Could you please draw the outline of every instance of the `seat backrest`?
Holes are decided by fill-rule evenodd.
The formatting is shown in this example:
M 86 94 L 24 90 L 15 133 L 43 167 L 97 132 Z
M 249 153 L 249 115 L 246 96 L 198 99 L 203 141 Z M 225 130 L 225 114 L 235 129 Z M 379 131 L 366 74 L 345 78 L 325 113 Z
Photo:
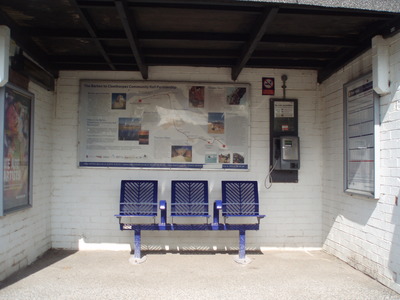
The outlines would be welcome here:
M 237 216 L 259 216 L 259 209 L 258 188 L 257 181 L 222 181 L 222 215 L 226 217 Z
M 171 182 L 171 216 L 208 216 L 208 181 L 175 181 L 177 180 Z
M 121 183 L 120 206 L 120 216 L 157 216 L 158 183 L 157 181 L 131 180 L 122 180 Z

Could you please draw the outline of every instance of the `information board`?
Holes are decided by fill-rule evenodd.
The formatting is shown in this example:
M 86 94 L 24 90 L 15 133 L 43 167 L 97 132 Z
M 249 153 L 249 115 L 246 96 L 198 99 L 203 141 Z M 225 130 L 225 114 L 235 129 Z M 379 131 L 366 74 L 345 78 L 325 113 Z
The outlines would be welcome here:
M 377 189 L 379 185 L 375 183 L 378 177 L 377 175 L 379 159 L 377 156 L 379 152 L 379 130 L 376 129 L 379 124 L 379 106 L 378 99 L 373 90 L 372 77 L 370 74 L 344 85 L 345 117 L 344 115 L 345 125 L 345 186 L 345 190 L 349 192 L 374 196 L 378 194 Z
M 249 135 L 250 127 L 249 112 L 250 88 L 249 84 L 221 84 L 173 82 L 150 82 L 82 80 L 80 85 L 78 161 L 80 167 L 164 168 L 249 170 Z

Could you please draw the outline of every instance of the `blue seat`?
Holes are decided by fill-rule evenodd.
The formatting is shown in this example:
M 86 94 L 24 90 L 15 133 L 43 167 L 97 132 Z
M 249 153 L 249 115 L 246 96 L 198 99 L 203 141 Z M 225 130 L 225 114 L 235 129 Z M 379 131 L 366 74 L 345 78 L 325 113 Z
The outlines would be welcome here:
M 176 180 L 171 182 L 171 217 L 210 217 L 208 209 L 208 181 L 178 181 Z
M 222 181 L 222 215 L 225 219 L 229 217 L 253 217 L 262 218 L 266 215 L 259 215 L 259 207 L 258 186 L 257 181 Z
M 247 230 L 259 230 L 260 220 L 265 215 L 259 215 L 258 190 L 256 181 L 222 181 L 222 200 L 215 200 L 214 205 L 213 222 L 209 224 L 208 181 L 181 181 L 175 180 L 171 182 L 171 211 L 172 223 L 167 222 L 167 204 L 165 200 L 160 200 L 160 224 L 155 224 L 158 206 L 157 201 L 158 181 L 130 180 L 123 180 L 121 183 L 120 214 L 116 215 L 120 221 L 120 230 L 134 230 L 134 253 L 130 260 L 134 264 L 144 262 L 146 258 L 141 256 L 141 230 L 166 230 L 170 231 L 181 230 L 195 231 L 212 230 L 239 230 L 239 255 L 235 261 L 246 264 L 250 261 L 246 256 L 246 239 L 245 234 Z M 177 224 L 173 222 L 173 217 L 207 217 L 207 223 L 191 223 Z M 126 222 L 121 222 L 122 217 L 154 217 L 154 224 L 149 224 Z M 227 217 L 258 217 L 258 223 L 226 223 Z M 225 219 L 224 224 L 219 223 L 220 209 Z
M 120 203 L 120 212 L 116 217 L 137 217 L 141 216 L 146 217 L 156 217 L 157 215 L 158 184 L 158 181 L 150 180 L 152 181 L 138 180 L 121 180 Z

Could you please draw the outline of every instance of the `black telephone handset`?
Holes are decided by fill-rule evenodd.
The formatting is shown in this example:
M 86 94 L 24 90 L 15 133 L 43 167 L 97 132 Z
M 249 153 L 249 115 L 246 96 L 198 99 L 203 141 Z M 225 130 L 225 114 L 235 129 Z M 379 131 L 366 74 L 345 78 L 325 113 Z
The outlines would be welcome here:
M 278 160 L 280 158 L 281 154 L 280 139 L 276 139 L 274 140 L 275 144 L 275 149 L 274 147 L 275 151 L 274 156 L 275 160 Z
M 278 170 L 299 170 L 300 166 L 299 138 L 296 136 L 282 136 L 273 138 L 273 169 Z

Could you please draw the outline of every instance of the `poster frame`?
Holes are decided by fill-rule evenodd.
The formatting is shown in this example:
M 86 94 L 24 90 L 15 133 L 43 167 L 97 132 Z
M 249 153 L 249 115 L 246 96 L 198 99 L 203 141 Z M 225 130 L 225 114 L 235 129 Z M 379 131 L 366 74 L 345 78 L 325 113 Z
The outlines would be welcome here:
M 369 198 L 378 199 L 380 195 L 380 154 L 380 106 L 379 95 L 373 90 L 372 77 L 372 73 L 370 72 L 348 82 L 343 85 L 343 111 L 344 147 L 344 160 L 343 158 L 344 166 L 344 192 L 353 196 L 353 194 Z M 371 85 L 372 93 L 372 101 L 373 115 L 372 119 L 373 123 L 373 142 L 374 146 L 373 155 L 374 159 L 373 164 L 374 169 L 373 172 L 373 186 L 372 190 L 362 189 L 357 189 L 349 187 L 349 150 L 348 113 L 348 101 L 349 103 L 348 91 L 349 87 L 363 83 L 365 81 Z
M 80 79 L 79 105 L 78 138 L 77 168 L 135 169 L 156 170 L 180 170 L 213 171 L 249 171 L 251 159 L 250 156 L 251 126 L 251 87 L 250 83 L 238 82 L 220 82 L 198 81 L 166 81 L 162 80 L 158 81 L 115 80 L 99 79 Z M 88 153 L 82 156 L 83 151 L 86 151 L 85 145 L 86 141 L 87 123 L 88 118 L 87 111 L 88 92 L 87 88 L 92 88 L 94 93 L 103 93 L 102 89 L 117 89 L 114 91 L 110 91 L 112 99 L 114 94 L 123 94 L 128 97 L 133 88 L 151 88 L 155 87 L 159 88 L 176 87 L 180 88 L 185 85 L 194 87 L 201 86 L 206 88 L 215 86 L 227 88 L 242 87 L 246 87 L 246 109 L 247 113 L 245 129 L 246 135 L 245 139 L 246 143 L 245 149 L 246 159 L 246 163 L 233 163 L 235 162 L 223 163 L 219 162 L 213 163 L 195 161 L 187 163 L 171 162 L 166 161 L 162 162 L 145 162 L 135 161 L 115 162 L 111 161 L 99 162 L 83 159 L 84 156 L 88 157 Z M 145 104 L 144 100 L 139 98 L 138 103 Z M 126 108 L 133 103 L 126 102 Z M 110 153 L 110 156 L 117 155 L 116 153 Z M 221 111 L 217 110 L 214 112 L 209 112 L 209 114 Z M 111 108 L 117 112 L 115 108 Z M 231 155 L 232 159 L 235 155 Z
M 3 121 L 0 122 L 0 138 L 2 142 L 2 146 L 0 148 L 0 161 L 2 168 L 0 175 L 0 216 L 3 216 L 13 212 L 32 207 L 33 167 L 33 149 L 34 127 L 34 94 L 11 83 L 8 83 L 0 89 L 0 115 L 3 116 Z M 28 152 L 26 156 L 24 152 L 24 162 L 22 162 L 23 166 L 26 166 L 27 175 L 21 184 L 24 184 L 25 199 L 20 203 L 14 204 L 10 204 L 13 199 L 7 199 L 5 196 L 5 174 L 6 170 L 5 165 L 6 161 L 5 157 L 5 153 L 7 149 L 6 140 L 7 136 L 6 127 L 7 118 L 6 113 L 8 102 L 6 99 L 7 94 L 11 92 L 19 97 L 14 99 L 14 104 L 22 101 L 26 104 L 28 112 L 24 116 L 28 118 L 28 122 L 24 122 L 24 126 L 29 126 L 29 128 L 23 128 L 24 137 L 18 136 L 16 141 L 25 143 L 25 148 Z

